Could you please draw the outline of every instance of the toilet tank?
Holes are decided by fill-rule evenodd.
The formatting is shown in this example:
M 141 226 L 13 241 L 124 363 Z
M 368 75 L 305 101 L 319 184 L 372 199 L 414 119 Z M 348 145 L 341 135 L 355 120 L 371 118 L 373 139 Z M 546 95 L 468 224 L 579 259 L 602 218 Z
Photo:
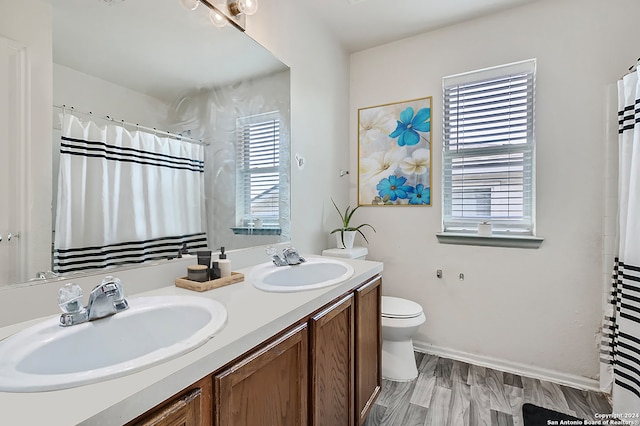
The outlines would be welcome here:
M 341 258 L 356 259 L 365 260 L 369 250 L 365 247 L 354 247 L 350 249 L 335 248 L 327 249 L 322 251 L 322 255 L 325 256 L 336 257 Z

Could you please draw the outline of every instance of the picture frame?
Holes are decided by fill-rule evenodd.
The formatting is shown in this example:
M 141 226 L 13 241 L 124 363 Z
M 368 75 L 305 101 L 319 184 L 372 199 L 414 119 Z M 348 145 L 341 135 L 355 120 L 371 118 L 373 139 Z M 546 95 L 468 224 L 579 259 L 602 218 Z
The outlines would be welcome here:
M 432 96 L 358 109 L 358 206 L 431 206 L 432 158 Z

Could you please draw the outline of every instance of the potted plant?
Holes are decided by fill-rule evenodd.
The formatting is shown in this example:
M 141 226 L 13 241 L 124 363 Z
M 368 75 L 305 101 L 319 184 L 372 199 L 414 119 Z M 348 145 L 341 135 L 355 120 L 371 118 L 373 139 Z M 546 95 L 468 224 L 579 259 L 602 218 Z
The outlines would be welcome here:
M 356 232 L 360 234 L 368 244 L 368 240 L 360 228 L 369 227 L 375 232 L 375 228 L 371 225 L 366 223 L 356 226 L 352 226 L 350 222 L 355 212 L 360 206 L 352 209 L 348 205 L 343 214 L 332 198 L 331 200 L 341 219 L 342 227 L 332 230 L 329 234 L 340 233 L 336 236 L 336 240 L 338 248 L 353 248 L 353 245 Z

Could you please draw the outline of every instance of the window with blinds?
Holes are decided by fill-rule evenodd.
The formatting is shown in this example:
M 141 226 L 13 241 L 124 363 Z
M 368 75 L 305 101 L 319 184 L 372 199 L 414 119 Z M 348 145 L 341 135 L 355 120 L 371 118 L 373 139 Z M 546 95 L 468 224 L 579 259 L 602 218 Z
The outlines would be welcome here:
M 238 118 L 236 122 L 236 130 L 238 141 L 237 151 L 238 155 L 238 204 L 240 224 L 242 226 L 259 218 L 265 227 L 278 227 L 280 198 L 279 188 L 280 180 L 280 121 L 278 112 L 273 112 Z
M 534 117 L 535 59 L 494 68 L 443 78 L 444 121 L 443 129 L 443 232 L 476 232 L 479 223 L 488 222 L 492 224 L 494 233 L 509 233 L 521 235 L 534 235 L 535 195 L 534 185 L 535 177 Z

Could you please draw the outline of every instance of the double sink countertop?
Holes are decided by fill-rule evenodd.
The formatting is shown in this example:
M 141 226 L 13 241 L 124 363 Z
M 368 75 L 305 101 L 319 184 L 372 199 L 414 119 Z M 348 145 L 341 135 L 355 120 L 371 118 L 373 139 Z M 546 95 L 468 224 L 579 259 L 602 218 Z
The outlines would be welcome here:
M 320 289 L 289 293 L 270 293 L 259 290 L 247 281 L 200 293 L 172 286 L 163 287 L 130 296 L 128 298 L 164 295 L 194 295 L 216 300 L 224 305 L 227 310 L 228 318 L 226 326 L 205 344 L 186 354 L 132 374 L 88 385 L 56 391 L 25 393 L 0 392 L 0 424 L 93 425 L 121 425 L 128 422 L 228 363 L 234 359 L 367 280 L 382 272 L 384 264 L 371 261 L 340 259 L 354 267 L 354 275 L 342 283 Z M 0 340 L 43 320 L 45 317 L 0 328 Z M 246 279 L 251 267 L 237 270 L 244 274 Z

